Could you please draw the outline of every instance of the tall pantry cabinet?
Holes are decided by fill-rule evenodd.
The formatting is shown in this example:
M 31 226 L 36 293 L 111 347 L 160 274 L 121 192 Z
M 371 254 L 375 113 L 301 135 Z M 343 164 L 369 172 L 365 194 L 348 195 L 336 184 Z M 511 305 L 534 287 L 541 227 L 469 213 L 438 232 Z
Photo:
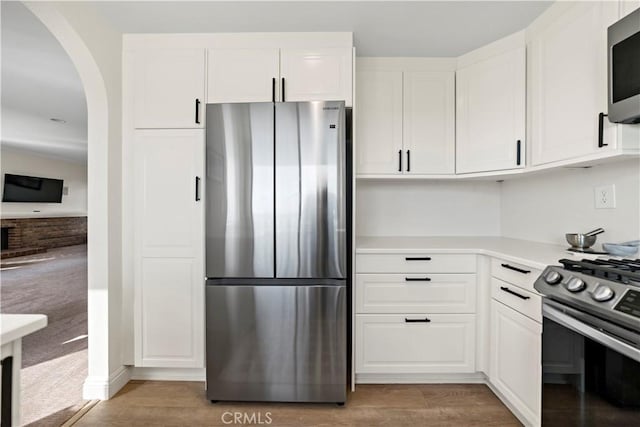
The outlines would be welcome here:
M 125 35 L 123 52 L 123 240 L 123 302 L 126 314 L 123 324 L 125 363 L 142 368 L 204 368 L 205 309 L 204 304 L 205 214 L 204 203 L 206 174 L 205 153 L 206 103 L 336 100 L 345 100 L 348 107 L 352 105 L 353 53 L 351 33 L 268 34 L 154 35 Z

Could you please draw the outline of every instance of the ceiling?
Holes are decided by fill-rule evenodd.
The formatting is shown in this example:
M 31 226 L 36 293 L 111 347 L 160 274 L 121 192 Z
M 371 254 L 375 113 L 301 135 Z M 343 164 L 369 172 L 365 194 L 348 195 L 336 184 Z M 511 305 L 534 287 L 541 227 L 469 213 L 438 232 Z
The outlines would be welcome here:
M 85 95 L 81 81 L 73 64 L 59 43 L 37 18 L 20 3 L 1 1 L 1 77 L 2 129 L 1 136 L 2 146 L 17 148 L 55 157 L 82 162 L 86 161 L 87 147 L 87 115 Z M 51 118 L 64 119 L 66 123 L 52 122 Z
M 148 33 L 241 32 L 346 31 L 353 32 L 357 56 L 438 56 L 455 57 L 524 28 L 553 3 L 538 1 L 360 1 L 323 1 L 247 1 L 145 2 L 109 2 L 94 2 L 96 11 L 122 33 Z
M 364 2 L 336 1 L 288 1 L 282 2 L 262 1 L 130 2 L 83 2 L 83 7 L 101 16 L 105 23 L 121 33 L 161 33 L 339 31 L 352 31 L 358 56 L 406 56 L 455 57 L 524 28 L 546 9 L 553 2 L 535 1 L 456 1 L 436 2 L 370 1 Z M 86 161 L 87 115 L 85 97 L 80 79 L 72 63 L 61 46 L 41 23 L 21 3 L 1 1 L 2 145 L 36 151 L 44 154 L 76 161 Z M 66 123 L 54 123 L 51 118 L 62 118 Z

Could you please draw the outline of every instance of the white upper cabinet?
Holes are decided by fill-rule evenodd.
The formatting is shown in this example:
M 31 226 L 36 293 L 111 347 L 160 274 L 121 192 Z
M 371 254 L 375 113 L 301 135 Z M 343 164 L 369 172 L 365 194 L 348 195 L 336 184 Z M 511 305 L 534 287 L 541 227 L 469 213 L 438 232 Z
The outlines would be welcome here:
M 619 3 L 606 2 L 580 2 L 568 8 L 552 20 L 534 25 L 529 36 L 530 69 L 530 91 L 532 164 L 537 165 L 584 156 L 616 148 L 616 127 L 605 119 L 602 139 L 599 138 L 599 114 L 607 111 L 607 27 L 617 20 Z
M 356 96 L 357 114 L 356 118 L 357 158 L 356 172 L 359 176 L 392 175 L 421 175 L 454 174 L 455 164 L 455 61 L 438 59 L 388 58 L 360 58 L 356 78 Z
M 627 16 L 627 15 L 636 10 L 640 8 L 640 0 L 621 0 L 620 3 L 620 18 Z
M 209 49 L 207 61 L 207 77 L 208 81 L 207 96 L 207 103 L 246 102 L 271 102 L 275 93 L 275 100 L 279 100 L 279 74 L 279 49 Z
M 401 174 L 400 166 L 402 145 L 403 98 L 402 94 L 403 84 L 401 71 L 387 71 L 363 70 L 357 72 L 356 100 L 357 108 L 356 130 L 358 145 L 356 152 L 356 170 L 358 174 Z
M 404 74 L 404 85 L 403 146 L 406 153 L 406 165 L 404 169 L 407 173 L 420 174 L 449 174 L 454 173 L 455 165 L 455 72 L 442 72 L 408 71 Z
M 330 100 L 337 101 L 344 100 L 347 106 L 352 106 L 352 84 L 353 52 L 351 48 L 318 48 L 314 49 L 280 49 L 280 65 L 281 83 L 284 82 L 284 86 L 279 89 L 284 98 L 280 101 L 317 101 Z
M 202 128 L 204 120 L 205 68 L 205 49 L 190 49 L 155 48 L 137 50 L 133 55 L 133 96 L 134 128 Z
M 456 173 L 466 173 L 503 170 L 521 168 L 525 166 L 525 157 L 526 55 L 524 45 L 457 70 L 456 133 Z

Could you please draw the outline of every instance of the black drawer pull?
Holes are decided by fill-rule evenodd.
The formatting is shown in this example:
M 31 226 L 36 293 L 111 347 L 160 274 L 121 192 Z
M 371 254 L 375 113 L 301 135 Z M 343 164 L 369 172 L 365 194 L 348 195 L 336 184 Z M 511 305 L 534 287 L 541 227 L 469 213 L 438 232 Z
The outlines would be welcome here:
M 531 298 L 528 296 L 523 295 L 513 291 L 510 289 L 506 287 L 500 287 L 501 290 L 520 298 L 524 300 L 527 300 Z
M 399 156 L 398 171 L 401 172 L 402 172 L 402 150 L 399 150 L 398 154 Z
M 200 184 L 201 178 L 196 176 L 195 179 L 195 201 L 199 201 L 201 200 L 200 191 Z
M 528 274 L 532 272 L 528 270 L 521 269 L 517 267 L 512 266 L 508 264 L 501 264 L 502 267 L 508 269 L 515 271 L 516 271 L 523 274 Z
M 432 280 L 428 277 L 405 277 L 405 281 L 409 282 L 412 281 L 430 281 Z
M 519 140 L 517 140 L 517 147 L 516 152 L 517 150 L 516 157 L 516 161 L 518 167 L 521 163 L 521 141 Z
M 405 322 L 408 323 L 428 323 L 432 321 L 428 318 L 420 319 L 413 319 L 405 318 Z
M 430 261 L 431 259 L 431 257 L 405 257 L 405 260 L 408 261 Z
M 196 124 L 200 124 L 199 111 L 200 103 L 199 99 L 196 99 L 195 102 L 195 122 Z

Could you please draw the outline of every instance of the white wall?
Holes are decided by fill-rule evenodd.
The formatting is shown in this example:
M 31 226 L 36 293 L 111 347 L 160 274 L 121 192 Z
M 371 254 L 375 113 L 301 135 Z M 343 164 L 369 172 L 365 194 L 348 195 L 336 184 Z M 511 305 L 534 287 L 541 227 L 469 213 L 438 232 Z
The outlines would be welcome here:
M 609 242 L 619 242 L 640 239 L 640 163 L 637 159 L 597 166 L 589 169 L 563 169 L 545 172 L 541 175 L 537 175 L 505 181 L 502 185 L 502 202 L 501 211 L 503 236 L 551 243 L 566 244 L 564 234 L 570 232 L 585 232 L 601 226 L 607 231 L 598 237 L 597 249 L 601 249 L 600 243 Z M 615 184 L 617 208 L 613 209 L 595 209 L 594 196 L 594 186 Z
M 27 151 L 19 150 L 13 148 L 1 147 L 0 154 L 2 176 L 0 180 L 0 188 L 4 188 L 4 173 L 44 177 L 64 180 L 63 186 L 68 188 L 68 195 L 63 195 L 61 203 L 1 203 L 1 213 L 3 218 L 20 217 L 41 217 L 49 215 L 62 216 L 83 216 L 87 214 L 87 168 L 86 163 L 80 163 L 48 157 Z
M 467 181 L 463 182 L 433 181 L 370 181 L 358 180 L 357 187 L 356 235 L 363 236 L 500 236 L 500 184 L 495 182 Z

